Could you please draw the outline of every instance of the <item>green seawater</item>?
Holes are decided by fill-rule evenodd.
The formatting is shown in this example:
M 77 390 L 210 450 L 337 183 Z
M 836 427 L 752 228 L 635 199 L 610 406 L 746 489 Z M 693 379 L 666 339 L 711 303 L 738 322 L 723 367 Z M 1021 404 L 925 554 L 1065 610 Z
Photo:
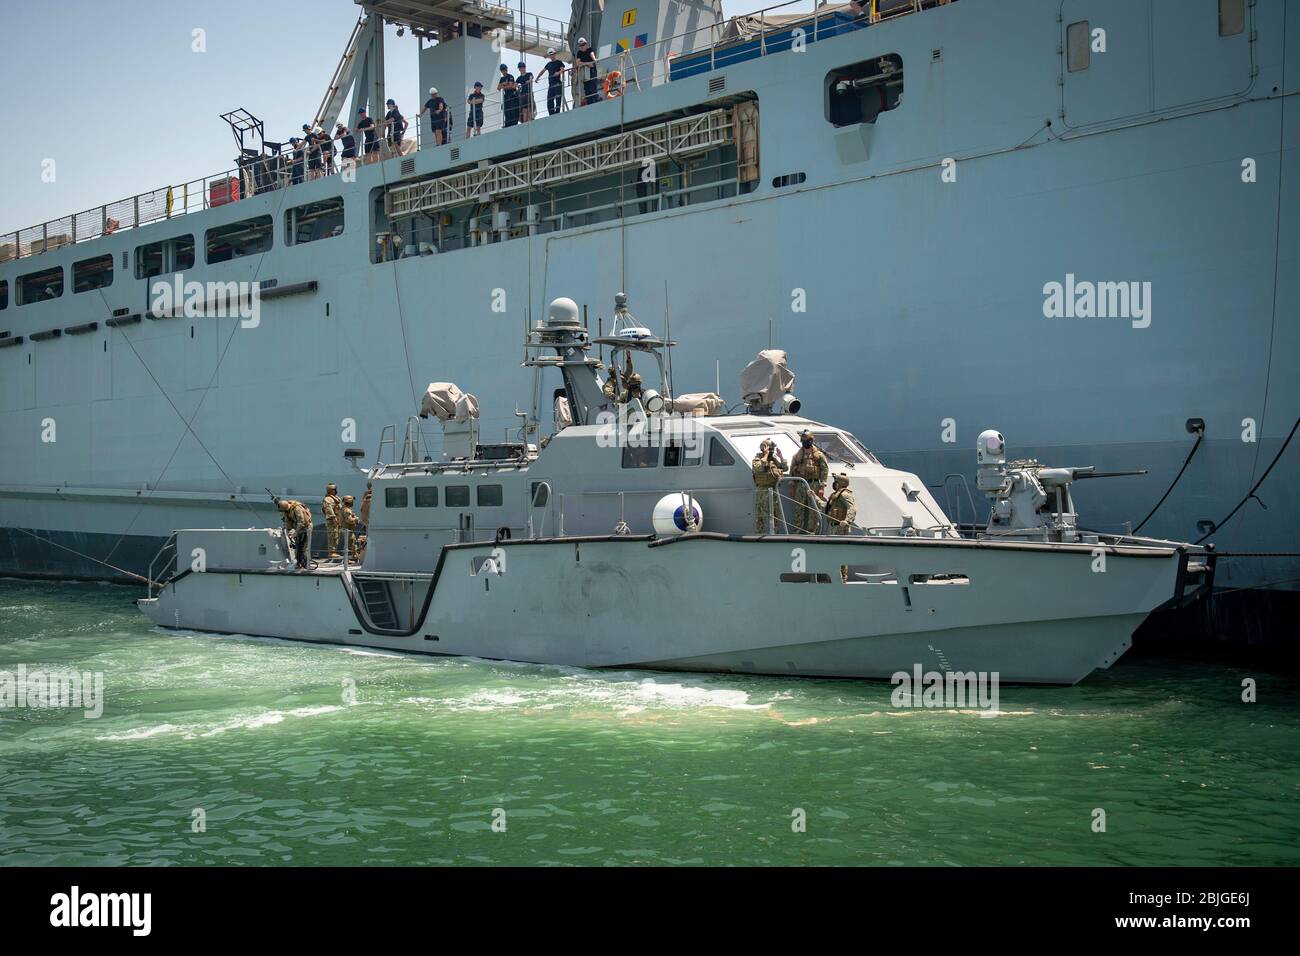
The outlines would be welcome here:
M 982 864 L 1300 864 L 1300 688 L 1292 677 L 1180 662 L 1127 661 L 1072 688 L 1001 687 L 1001 714 L 893 708 L 890 684 L 576 669 L 420 656 L 156 630 L 130 604 L 139 592 L 114 586 L 0 582 L 0 671 L 70 669 L 104 674 L 103 716 L 87 719 L 80 710 L 0 709 L 0 863 L 8 865 L 765 864 L 977 865 Z M 1241 702 L 1244 678 L 1257 681 L 1258 703 Z M 1095 810 L 1105 811 L 1105 832 L 1094 832 Z

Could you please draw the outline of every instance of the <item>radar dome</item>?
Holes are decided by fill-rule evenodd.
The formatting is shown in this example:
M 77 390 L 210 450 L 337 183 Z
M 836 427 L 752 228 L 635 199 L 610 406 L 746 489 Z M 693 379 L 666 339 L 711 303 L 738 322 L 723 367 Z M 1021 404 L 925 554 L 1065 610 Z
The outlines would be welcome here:
M 662 497 L 654 507 L 652 522 L 655 532 L 662 536 L 676 536 L 688 532 L 702 530 L 703 514 L 698 500 L 684 493 L 674 493 Z
M 572 299 L 565 297 L 560 297 L 551 302 L 548 309 L 548 322 L 549 326 L 574 327 L 580 326 L 578 305 Z

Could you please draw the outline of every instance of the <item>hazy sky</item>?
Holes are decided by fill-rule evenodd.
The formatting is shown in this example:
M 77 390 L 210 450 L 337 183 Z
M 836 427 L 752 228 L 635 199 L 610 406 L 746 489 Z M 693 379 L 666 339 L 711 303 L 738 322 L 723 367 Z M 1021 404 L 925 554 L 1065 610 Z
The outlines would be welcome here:
M 351 0 L 4 0 L 0 5 L 0 83 L 14 94 L 18 121 L 0 158 L 0 234 L 170 184 L 178 184 L 233 167 L 235 140 L 219 114 L 242 107 L 265 121 L 267 139 L 285 141 L 313 118 L 361 9 Z M 417 41 L 409 33 L 400 39 L 389 26 L 385 45 L 387 90 L 409 117 L 420 108 Z M 528 0 L 526 12 L 568 20 L 570 0 Z M 206 53 L 192 51 L 194 29 L 206 30 Z M 43 161 L 55 160 L 55 182 L 42 182 Z

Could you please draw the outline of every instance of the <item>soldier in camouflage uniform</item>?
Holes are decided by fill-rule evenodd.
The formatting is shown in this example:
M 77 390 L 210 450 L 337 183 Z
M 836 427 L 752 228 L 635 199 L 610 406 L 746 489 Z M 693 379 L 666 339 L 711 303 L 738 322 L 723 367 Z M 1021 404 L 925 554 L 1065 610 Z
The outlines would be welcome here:
M 832 535 L 846 535 L 850 533 L 856 516 L 856 503 L 849 485 L 848 474 L 840 473 L 834 476 L 832 493 L 826 503 L 826 510 Z
M 295 500 L 280 499 L 277 504 L 282 516 L 286 537 L 296 549 L 296 564 L 301 569 L 307 569 L 309 565 L 312 522 L 310 511 L 303 503 Z
M 773 503 L 776 498 L 775 488 L 787 469 L 780 451 L 771 439 L 765 439 L 760 445 L 758 454 L 752 459 L 751 467 L 755 488 L 754 506 L 755 532 L 759 534 L 772 533 L 769 524 L 774 515 Z
M 368 526 L 369 515 L 372 499 L 372 482 L 367 482 L 366 490 L 363 496 L 360 511 L 360 521 L 362 526 Z
M 333 483 L 328 483 L 326 493 L 322 500 L 322 509 L 324 514 L 329 552 L 331 559 L 340 557 L 339 551 L 341 532 L 342 501 L 337 494 L 337 486 Z
M 792 477 L 803 478 L 807 483 L 807 487 L 801 484 L 795 484 L 793 497 L 796 503 L 794 524 L 799 531 L 806 534 L 816 534 L 820 527 L 821 505 L 825 483 L 829 474 L 829 467 L 826 457 L 816 446 L 812 434 L 806 430 L 800 433 L 802 447 L 792 460 L 790 471 Z
M 341 528 L 349 532 L 349 561 L 355 564 L 360 562 L 360 556 L 363 552 L 367 536 L 357 534 L 356 529 L 361 522 L 353 509 L 355 498 L 351 495 L 342 497 Z

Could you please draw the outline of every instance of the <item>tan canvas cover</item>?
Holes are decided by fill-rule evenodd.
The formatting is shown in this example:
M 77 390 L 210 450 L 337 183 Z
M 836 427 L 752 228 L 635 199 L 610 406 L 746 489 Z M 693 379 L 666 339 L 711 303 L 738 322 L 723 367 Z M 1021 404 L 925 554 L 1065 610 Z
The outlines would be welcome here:
M 479 418 L 479 406 L 477 400 L 472 394 L 464 393 L 453 383 L 438 382 L 429 384 L 421 404 L 420 417 L 436 416 L 441 422 L 454 421 L 466 421 Z
M 678 414 L 701 415 L 715 415 L 723 409 L 724 405 L 723 399 L 715 393 L 689 393 L 677 396 L 670 402 L 666 402 L 667 410 Z
M 778 349 L 762 350 L 755 359 L 741 373 L 741 392 L 743 400 L 748 404 L 774 404 L 793 388 L 795 376 L 788 368 L 786 351 Z
M 814 16 L 811 12 L 787 14 L 744 15 L 733 17 L 726 22 L 721 38 L 723 43 L 753 38 L 764 32 L 772 32 L 786 26 L 804 21 L 808 23 L 807 31 L 811 32 Z M 843 4 L 830 4 L 817 8 L 816 15 L 818 19 L 836 11 L 848 9 L 848 3 Z

